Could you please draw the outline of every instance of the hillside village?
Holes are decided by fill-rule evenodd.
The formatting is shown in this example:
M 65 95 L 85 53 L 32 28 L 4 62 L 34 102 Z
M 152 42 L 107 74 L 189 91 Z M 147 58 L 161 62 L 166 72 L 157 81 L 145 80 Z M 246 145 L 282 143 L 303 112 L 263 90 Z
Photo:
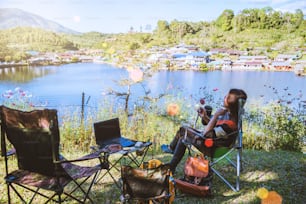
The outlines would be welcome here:
M 297 51 L 298 54 L 279 54 L 273 59 L 269 59 L 268 55 L 249 55 L 248 51 L 243 51 L 218 48 L 212 49 L 207 52 L 200 50 L 198 46 L 181 44 L 173 47 L 153 47 L 147 50 L 135 50 L 134 53 L 125 54 L 117 52 L 111 55 L 104 53 L 103 50 L 97 49 L 82 49 L 75 51 L 68 51 L 61 53 L 45 52 L 47 53 L 31 51 L 27 53 L 32 56 L 26 61 L 17 63 L 11 62 L 0 62 L 0 67 L 28 66 L 55 65 L 80 62 L 107 63 L 124 68 L 137 66 L 141 68 L 159 70 L 163 69 L 172 70 L 199 70 L 203 71 L 208 70 L 258 70 L 281 71 L 293 71 L 299 75 L 305 75 L 306 69 L 306 60 L 301 60 L 302 56 L 306 54 L 306 49 Z M 123 57 L 122 55 L 128 55 Z

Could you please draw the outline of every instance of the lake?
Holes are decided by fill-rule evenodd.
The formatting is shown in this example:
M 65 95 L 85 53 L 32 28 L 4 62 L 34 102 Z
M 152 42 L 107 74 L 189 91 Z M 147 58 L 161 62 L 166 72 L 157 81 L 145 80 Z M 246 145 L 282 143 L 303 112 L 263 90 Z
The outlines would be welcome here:
M 96 106 L 97 102 L 102 99 L 110 88 L 120 92 L 126 92 L 126 87 L 120 86 L 115 82 L 129 77 L 128 72 L 124 69 L 114 67 L 110 65 L 90 63 L 79 63 L 57 66 L 33 67 L 8 68 L 0 69 L 0 82 L 1 104 L 5 101 L 11 92 L 15 92 L 16 86 L 23 90 L 26 96 L 30 97 L 35 101 L 48 107 L 56 108 L 68 106 L 80 106 L 82 94 L 84 91 L 87 105 Z M 296 76 L 293 72 L 240 71 L 211 71 L 207 72 L 189 71 L 170 71 L 164 70 L 152 74 L 152 76 L 146 79 L 143 83 L 132 86 L 132 101 L 137 102 L 139 98 L 144 95 L 144 90 L 151 91 L 149 96 L 155 97 L 162 93 L 166 93 L 175 95 L 182 94 L 185 96 L 192 96 L 201 97 L 200 90 L 204 88 L 207 92 L 223 97 L 230 88 L 242 88 L 247 92 L 249 97 L 248 104 L 255 104 L 268 101 L 282 99 L 289 100 L 290 105 L 297 106 L 297 97 L 301 101 L 306 101 L 306 92 L 305 94 L 306 81 L 305 77 Z

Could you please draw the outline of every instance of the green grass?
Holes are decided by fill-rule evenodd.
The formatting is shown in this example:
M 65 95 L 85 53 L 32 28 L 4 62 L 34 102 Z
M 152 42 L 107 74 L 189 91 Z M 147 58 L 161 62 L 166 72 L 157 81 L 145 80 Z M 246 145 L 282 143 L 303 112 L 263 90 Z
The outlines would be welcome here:
M 264 187 L 271 191 L 277 191 L 283 198 L 283 203 L 303 203 L 306 199 L 306 192 L 305 188 L 306 178 L 306 158 L 305 154 L 294 152 L 276 150 L 271 152 L 250 150 L 243 150 L 243 170 L 241 176 L 241 190 L 238 192 L 234 192 L 227 187 L 218 177 L 214 176 L 212 188 L 212 197 L 202 198 L 188 196 L 184 196 L 179 192 L 174 202 L 179 204 L 212 203 L 260 203 L 260 199 L 256 197 L 256 193 L 259 187 Z M 106 177 L 96 184 L 92 190 L 92 196 L 96 203 L 120 203 L 120 191 L 113 183 L 110 177 Z M 157 158 L 164 162 L 169 162 L 172 156 L 167 154 L 154 153 L 148 152 L 146 160 L 153 158 Z M 0 203 L 7 203 L 6 186 L 2 178 L 0 184 Z M 184 162 L 181 162 L 178 167 L 175 177 L 178 178 L 182 177 L 183 165 Z M 228 174 L 234 175 L 235 173 L 225 164 L 219 168 Z M 1 158 L 0 165 L 0 177 L 4 178 L 4 163 L 3 158 Z M 66 153 L 72 158 L 83 154 L 75 150 L 74 153 Z M 42 203 L 43 199 L 39 198 L 33 203 Z M 113 172 L 116 177 L 119 178 L 120 174 L 117 172 Z M 16 195 L 12 194 L 15 202 L 12 203 L 18 203 L 15 199 Z M 10 162 L 14 162 L 14 159 L 10 159 Z M 66 203 L 73 203 L 72 200 Z M 231 176 L 230 180 L 234 178 Z
M 252 114 L 246 114 L 244 128 L 244 147 L 251 148 L 243 150 L 243 170 L 241 174 L 241 190 L 238 192 L 232 192 L 216 175 L 213 179 L 212 192 L 212 196 L 208 198 L 200 198 L 178 194 L 174 203 L 183 204 L 207 203 L 260 203 L 260 199 L 256 197 L 257 188 L 264 187 L 269 190 L 278 192 L 283 198 L 283 203 L 305 203 L 306 197 L 306 188 L 304 183 L 306 183 L 306 165 L 305 154 L 297 151 L 283 151 L 277 146 L 271 146 L 270 151 L 256 150 L 249 149 L 261 148 L 274 141 L 281 142 L 277 139 L 285 132 L 292 129 L 291 126 L 300 127 L 289 123 L 287 119 L 283 121 L 288 123 L 278 125 L 283 132 L 273 129 L 269 132 L 271 137 L 262 139 L 256 135 L 262 131 L 270 128 L 256 125 L 263 124 L 261 117 L 256 118 Z M 96 144 L 92 127 L 93 122 L 105 120 L 115 117 L 119 117 L 120 121 L 121 134 L 132 139 L 146 141 L 148 140 L 153 142 L 152 152 L 149 152 L 147 159 L 156 158 L 168 163 L 171 159 L 171 155 L 161 154 L 160 149 L 160 145 L 170 142 L 182 123 L 188 122 L 190 118 L 187 109 L 188 107 L 188 103 L 182 103 L 180 116 L 171 117 L 166 116 L 163 110 L 167 107 L 160 107 L 157 110 L 153 103 L 148 110 L 142 108 L 135 110 L 134 115 L 130 117 L 121 109 L 114 111 L 113 107 L 106 104 L 101 105 L 103 108 L 92 113 L 88 112 L 89 117 L 85 120 L 84 125 L 80 122 L 79 114 L 75 114 L 67 113 L 61 120 L 60 128 L 61 142 L 61 149 L 66 158 L 77 158 L 89 151 L 89 146 Z M 110 204 L 113 203 L 120 203 L 120 191 L 114 184 L 110 177 L 106 177 L 96 184 L 92 190 L 92 196 L 96 203 Z M 0 178 L 0 204 L 7 203 L 6 187 L 4 180 Z M 304 125 L 295 132 L 288 132 L 298 139 L 305 132 Z M 178 167 L 175 177 L 179 178 L 183 176 L 184 159 Z M 3 178 L 5 170 L 3 158 L 0 158 L 0 177 Z M 222 171 L 235 176 L 235 172 L 226 166 L 219 166 Z M 13 194 L 13 203 L 19 203 L 16 199 L 17 195 Z M 33 203 L 43 203 L 43 199 L 39 198 Z M 9 161 L 15 164 L 16 168 L 16 162 L 13 157 Z M 121 177 L 119 172 L 114 172 L 117 178 Z M 293 144 L 284 140 L 283 143 L 289 145 Z M 305 152 L 305 144 L 302 145 L 303 152 Z M 25 197 L 31 198 L 29 193 Z M 229 179 L 234 181 L 234 176 Z M 282 111 L 276 112 L 281 115 Z M 270 116 L 267 112 L 263 114 Z M 250 113 L 250 109 L 245 112 Z M 74 203 L 70 201 L 66 203 Z

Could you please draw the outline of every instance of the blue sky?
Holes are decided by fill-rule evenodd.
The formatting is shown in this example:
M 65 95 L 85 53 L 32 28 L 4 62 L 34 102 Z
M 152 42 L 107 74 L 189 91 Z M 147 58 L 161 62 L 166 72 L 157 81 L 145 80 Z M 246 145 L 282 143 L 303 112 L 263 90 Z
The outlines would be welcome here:
M 297 9 L 301 9 L 305 16 L 306 12 L 306 0 L 0 0 L 0 8 L 18 8 L 38 15 L 58 23 L 64 26 L 77 31 L 82 32 L 96 31 L 106 33 L 112 33 L 127 32 L 132 26 L 136 32 L 142 29 L 144 31 L 152 31 L 155 27 L 158 20 L 166 20 L 170 22 L 175 19 L 182 21 L 190 21 L 194 22 L 215 20 L 225 9 L 232 9 L 236 14 L 246 8 L 261 8 L 269 6 L 275 10 L 293 12 Z

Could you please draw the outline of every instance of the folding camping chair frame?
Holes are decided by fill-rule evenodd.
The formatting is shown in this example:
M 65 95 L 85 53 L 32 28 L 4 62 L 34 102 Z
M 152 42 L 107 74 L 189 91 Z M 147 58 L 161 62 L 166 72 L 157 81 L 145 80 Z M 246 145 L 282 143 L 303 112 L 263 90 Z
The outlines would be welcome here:
M 134 145 L 139 141 L 132 140 L 125 138 L 124 137 L 125 140 L 135 144 L 132 146 L 126 147 L 121 147 L 120 149 L 114 150 L 109 149 L 114 144 L 110 144 L 103 147 L 95 146 L 97 147 L 90 147 L 95 151 L 103 150 L 103 157 L 105 161 L 109 164 L 109 166 L 107 170 L 104 174 L 98 176 L 98 178 L 96 182 L 98 182 L 107 175 L 109 175 L 112 179 L 117 187 L 121 190 L 121 185 L 110 171 L 114 169 L 119 172 L 122 170 L 117 167 L 118 163 L 121 166 L 122 161 L 125 161 L 125 165 L 129 165 L 133 164 L 137 166 L 138 167 L 142 164 L 149 149 L 149 148 L 152 144 L 152 142 L 142 142 L 142 146 L 136 146 Z M 116 123 L 114 128 L 119 128 L 117 133 L 121 134 L 120 133 L 120 131 L 119 118 L 115 118 L 107 120 L 107 121 L 111 121 L 112 120 Z M 96 124 L 106 122 L 106 121 L 102 121 L 100 122 L 94 123 L 94 129 L 96 141 L 97 145 L 99 143 L 98 138 L 96 134 L 100 134 L 96 131 Z M 115 154 L 120 156 L 112 163 L 110 160 L 110 156 L 115 155 Z M 141 156 L 140 161 L 139 160 L 139 156 Z M 118 139 L 120 139 L 123 137 L 120 135 L 121 138 Z M 109 135 L 108 138 L 110 138 Z
M 136 201 L 142 203 L 161 203 L 168 204 L 172 202 L 171 197 L 174 192 L 170 192 L 170 176 L 171 178 L 170 166 L 166 164 L 160 164 L 162 165 L 152 168 L 135 168 L 131 166 L 125 165 L 121 165 L 122 190 L 121 201 L 124 203 L 133 203 Z M 150 192 L 144 191 L 147 190 L 153 190 Z
M 240 189 L 240 174 L 242 170 L 242 147 L 243 149 L 242 140 L 243 135 L 242 126 L 242 116 L 244 113 L 244 109 L 243 107 L 245 103 L 245 99 L 239 99 L 238 104 L 239 104 L 238 113 L 238 130 L 228 135 L 236 134 L 236 138 L 234 142 L 234 144 L 229 147 L 217 147 L 212 154 L 211 157 L 210 167 L 213 173 L 214 173 L 230 188 L 237 193 Z M 226 159 L 236 170 L 236 180 L 234 184 L 232 183 L 221 174 L 216 168 L 215 165 L 224 159 Z M 222 149 L 220 148 L 226 148 L 226 153 L 225 153 L 218 157 L 215 157 L 215 153 L 218 149 Z M 228 157 L 236 151 L 237 152 L 235 161 L 234 161 Z M 191 151 L 192 145 L 185 140 L 185 144 L 189 150 L 190 151 Z M 196 135 L 205 139 L 201 133 L 194 131 L 193 131 Z M 186 128 L 186 136 L 188 127 L 184 127 Z
M 53 201 L 60 204 L 70 198 L 80 203 L 85 203 L 88 199 L 91 203 L 95 203 L 89 196 L 90 191 L 99 172 L 104 167 L 100 164 L 92 167 L 84 167 L 75 165 L 71 163 L 84 161 L 101 158 L 99 154 L 90 154 L 80 158 L 72 160 L 67 160 L 60 155 L 59 154 L 59 134 L 57 118 L 57 111 L 49 109 L 37 110 L 26 112 L 0 106 L 1 134 L 1 154 L 4 158 L 5 166 L 5 178 L 7 189 L 8 203 L 11 203 L 11 194 L 10 189 L 12 189 L 18 197 L 24 204 L 26 201 L 16 187 L 19 186 L 33 193 L 28 202 L 32 203 L 37 195 L 47 199 L 46 203 Z M 41 131 L 48 136 L 43 138 L 48 142 L 48 148 L 46 151 L 50 156 L 44 155 L 39 157 L 40 158 L 46 157 L 54 167 L 54 168 L 47 169 L 54 175 L 45 174 L 42 172 L 37 172 L 24 166 L 15 170 L 11 171 L 8 164 L 12 162 L 7 158 L 16 154 L 18 163 L 23 165 L 19 158 L 27 158 L 27 157 L 20 155 L 21 148 L 25 148 L 32 142 L 27 140 L 24 142 L 22 147 L 19 145 L 15 147 L 17 149 L 7 150 L 9 142 L 8 141 L 15 133 L 8 130 L 8 127 L 18 131 L 18 137 L 24 136 L 22 131 L 30 131 L 31 138 L 36 138 L 40 137 Z M 49 132 L 45 132 L 45 130 L 37 129 L 37 127 L 28 127 L 24 123 L 25 120 L 31 123 L 37 119 L 31 118 L 31 114 L 38 115 L 38 120 L 42 119 L 40 114 L 45 114 L 50 123 Z M 77 190 L 78 189 L 83 193 L 84 197 L 81 199 L 72 194 Z M 66 192 L 65 187 L 72 181 L 76 186 Z M 88 188 L 84 189 L 82 185 L 91 178 L 91 180 Z M 42 190 L 54 192 L 50 195 L 40 191 Z M 39 146 L 41 145 L 40 140 L 32 140 Z M 35 160 L 35 165 L 40 165 L 39 160 Z M 14 117 L 9 117 L 11 113 Z M 33 129 L 35 134 L 31 133 Z M 65 194 L 64 198 L 60 197 Z M 19 127 L 15 126 L 17 123 Z M 33 167 L 38 169 L 40 167 Z M 18 140 L 21 141 L 22 137 Z

